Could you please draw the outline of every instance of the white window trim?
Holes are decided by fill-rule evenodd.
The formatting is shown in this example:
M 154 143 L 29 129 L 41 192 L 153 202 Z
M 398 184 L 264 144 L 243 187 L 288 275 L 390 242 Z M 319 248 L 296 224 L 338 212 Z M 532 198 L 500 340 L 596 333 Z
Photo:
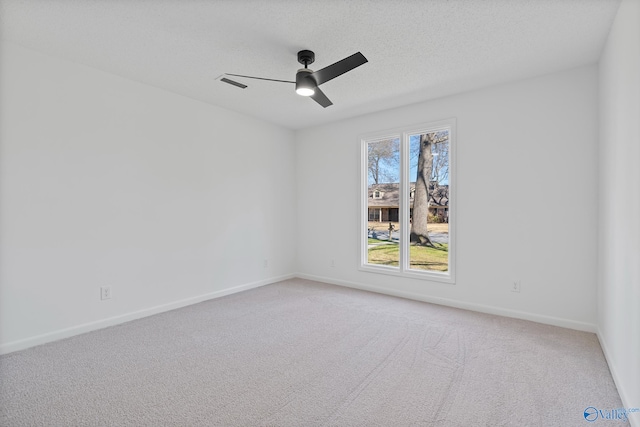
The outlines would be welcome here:
M 359 270 L 363 271 L 451 284 L 455 284 L 456 260 L 456 186 L 457 164 L 456 160 L 457 140 L 456 118 L 451 118 L 444 120 L 431 122 L 378 132 L 365 134 L 360 136 L 361 151 L 361 163 L 360 170 L 361 184 L 360 217 L 361 230 L 360 235 L 360 263 Z M 448 272 L 425 271 L 409 269 L 409 258 L 405 253 L 409 247 L 410 227 L 404 225 L 409 223 L 409 211 L 408 207 L 410 200 L 405 203 L 408 193 L 410 181 L 409 172 L 409 155 L 405 156 L 405 152 L 408 148 L 410 135 L 420 134 L 446 128 L 450 130 L 449 149 L 449 229 L 449 268 Z M 368 158 L 367 143 L 395 138 L 400 139 L 400 156 L 401 160 L 400 173 L 400 204 L 399 209 L 401 229 L 400 262 L 398 267 L 391 267 L 368 263 Z

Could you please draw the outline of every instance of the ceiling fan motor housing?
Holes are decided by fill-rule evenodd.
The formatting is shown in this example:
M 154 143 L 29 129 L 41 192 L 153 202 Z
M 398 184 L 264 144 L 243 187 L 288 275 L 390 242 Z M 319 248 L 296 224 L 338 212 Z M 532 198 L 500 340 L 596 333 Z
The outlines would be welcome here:
M 317 85 L 312 75 L 312 71 L 307 68 L 302 68 L 297 71 L 296 76 L 296 92 L 300 94 L 308 96 L 314 93 L 314 90 Z

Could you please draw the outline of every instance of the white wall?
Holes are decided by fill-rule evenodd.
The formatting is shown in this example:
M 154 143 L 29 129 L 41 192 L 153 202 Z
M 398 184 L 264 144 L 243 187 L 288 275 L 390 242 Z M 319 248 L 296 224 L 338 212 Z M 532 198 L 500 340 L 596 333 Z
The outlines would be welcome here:
M 626 406 L 640 407 L 640 0 L 623 0 L 600 60 L 600 149 L 599 153 L 600 183 L 599 242 L 598 333 L 619 391 Z M 634 426 L 640 426 L 640 414 L 633 414 Z
M 0 351 L 6 352 L 219 295 L 241 286 L 254 286 L 294 273 L 295 228 L 294 135 L 292 131 L 73 63 L 45 56 L 10 44 L 2 44 L 0 77 L 1 177 L 0 198 Z M 111 285 L 114 298 L 100 302 L 99 286 Z M 262 267 L 265 257 L 269 262 L 268 268 Z
M 594 65 L 391 110 L 297 132 L 298 194 L 298 270 L 302 276 L 462 307 L 502 314 L 580 329 L 595 331 L 596 315 L 597 205 L 597 69 Z M 401 126 L 450 118 L 457 118 L 458 144 L 457 283 L 453 285 L 375 274 L 359 271 L 359 134 Z M 510 283 L 517 278 L 522 281 L 522 293 L 510 293 Z M 336 258 L 336 268 L 330 267 L 330 258 Z

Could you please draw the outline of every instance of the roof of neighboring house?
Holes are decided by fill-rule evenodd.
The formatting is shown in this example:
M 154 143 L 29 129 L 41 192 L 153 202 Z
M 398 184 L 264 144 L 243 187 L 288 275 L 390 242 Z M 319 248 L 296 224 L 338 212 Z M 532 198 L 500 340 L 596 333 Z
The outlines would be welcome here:
M 373 184 L 369 186 L 368 193 L 368 207 L 378 207 L 382 208 L 397 207 L 399 206 L 399 183 L 383 183 L 381 184 Z M 430 205 L 435 206 L 448 206 L 448 185 L 440 185 L 436 194 L 430 191 Z M 380 198 L 374 198 L 374 191 L 380 191 Z M 411 182 L 412 189 L 415 185 L 415 182 Z

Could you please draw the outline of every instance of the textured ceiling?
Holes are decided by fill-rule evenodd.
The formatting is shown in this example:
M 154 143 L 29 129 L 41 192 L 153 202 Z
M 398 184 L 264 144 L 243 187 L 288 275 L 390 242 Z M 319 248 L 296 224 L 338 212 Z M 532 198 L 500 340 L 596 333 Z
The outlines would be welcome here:
M 499 83 L 548 73 L 597 61 L 619 4 L 619 0 L 321 0 L 276 0 L 260 1 L 238 0 L 181 1 L 157 0 L 0 0 L 0 37 L 13 43 L 259 118 L 294 129 L 298 129 Z M 296 53 L 303 48 L 316 52 L 316 61 L 310 68 L 317 70 L 360 50 L 370 62 L 320 87 L 335 104 L 325 110 L 311 100 L 297 95 L 290 84 L 236 79 L 250 86 L 243 90 L 216 80 L 223 73 L 245 74 L 293 81 L 298 67 Z

